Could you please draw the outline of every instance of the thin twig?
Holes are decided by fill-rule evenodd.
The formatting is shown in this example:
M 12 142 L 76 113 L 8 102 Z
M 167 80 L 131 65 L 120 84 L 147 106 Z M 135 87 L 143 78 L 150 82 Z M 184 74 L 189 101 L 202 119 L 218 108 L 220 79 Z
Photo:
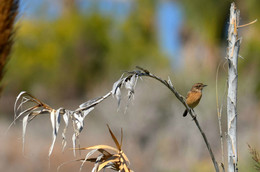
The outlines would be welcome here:
M 203 138 L 209 152 L 211 158 L 214 165 L 215 169 L 216 172 L 219 172 L 219 169 L 217 161 L 216 161 L 212 150 L 207 138 L 205 134 L 201 128 L 199 123 L 196 117 L 196 115 L 194 111 L 192 111 L 186 103 L 186 102 L 183 96 L 179 93 L 177 91 L 172 84 L 170 80 L 167 83 L 167 81 L 160 78 L 155 75 L 154 75 L 147 70 L 144 69 L 140 67 L 136 67 L 141 70 L 143 71 L 135 71 L 136 74 L 140 76 L 145 76 L 153 78 L 165 85 L 165 86 L 171 90 L 171 91 L 181 103 L 185 106 L 188 111 L 190 115 L 193 119 L 201 134 Z
M 219 70 L 221 63 L 222 62 L 220 62 L 217 68 L 216 77 L 216 97 L 217 113 L 218 117 L 219 129 L 220 134 L 221 150 L 221 156 L 222 154 L 221 158 L 222 162 L 221 163 L 222 171 L 225 172 L 224 163 L 224 148 L 223 139 L 222 124 L 222 120 L 221 122 L 222 117 L 222 113 L 219 107 L 218 92 L 218 78 Z
M 248 26 L 253 24 L 257 22 L 257 19 L 255 19 L 255 20 L 249 23 L 242 25 L 237 26 L 237 28 L 240 28 Z

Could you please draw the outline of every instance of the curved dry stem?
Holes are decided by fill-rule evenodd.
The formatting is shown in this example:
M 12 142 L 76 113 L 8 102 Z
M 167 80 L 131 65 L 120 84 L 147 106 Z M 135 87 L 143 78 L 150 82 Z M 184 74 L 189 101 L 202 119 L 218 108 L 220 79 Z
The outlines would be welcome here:
M 222 61 L 221 61 L 218 66 L 217 68 L 216 75 L 216 100 L 217 112 L 219 127 L 220 140 L 221 144 L 221 165 L 223 172 L 225 172 L 224 161 L 224 149 L 223 138 L 222 123 L 222 107 L 223 103 L 220 108 L 219 106 L 218 91 L 218 79 L 219 69 L 222 63 Z
M 206 145 L 213 163 L 216 172 L 219 172 L 219 169 L 217 161 L 216 162 L 215 157 L 212 150 L 207 138 L 205 134 L 201 128 L 198 120 L 197 120 L 195 112 L 190 109 L 186 103 L 184 97 L 179 93 L 177 91 L 172 84 L 170 79 L 168 79 L 168 81 L 162 79 L 151 73 L 147 70 L 137 66 L 137 70 L 138 69 L 142 71 L 137 71 L 131 72 L 129 73 L 134 73 L 138 75 L 139 76 L 145 76 L 150 77 L 154 79 L 155 79 L 163 84 L 168 88 L 171 90 L 171 91 L 181 103 L 185 106 L 196 125 L 200 132 Z

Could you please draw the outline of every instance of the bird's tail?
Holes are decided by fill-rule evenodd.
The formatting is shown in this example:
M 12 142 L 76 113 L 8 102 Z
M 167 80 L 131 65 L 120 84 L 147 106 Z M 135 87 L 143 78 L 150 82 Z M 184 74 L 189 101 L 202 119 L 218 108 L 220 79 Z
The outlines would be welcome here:
M 188 109 L 186 109 L 183 114 L 183 117 L 187 116 L 188 111 L 186 110 Z

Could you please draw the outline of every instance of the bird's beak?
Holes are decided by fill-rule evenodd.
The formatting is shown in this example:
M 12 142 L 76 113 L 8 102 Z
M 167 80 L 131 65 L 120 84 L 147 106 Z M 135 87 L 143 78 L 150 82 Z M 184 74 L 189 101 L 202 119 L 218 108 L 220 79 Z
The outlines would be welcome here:
M 206 87 L 208 85 L 203 85 L 203 87 Z

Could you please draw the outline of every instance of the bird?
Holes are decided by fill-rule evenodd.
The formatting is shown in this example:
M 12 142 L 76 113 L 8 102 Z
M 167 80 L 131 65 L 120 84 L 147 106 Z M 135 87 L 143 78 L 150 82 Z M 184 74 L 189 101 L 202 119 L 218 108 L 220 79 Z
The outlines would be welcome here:
M 192 109 L 194 108 L 198 105 L 200 101 L 202 96 L 202 92 L 203 88 L 207 86 L 202 83 L 197 83 L 193 85 L 191 89 L 187 94 L 186 99 L 186 104 Z M 183 114 L 183 118 L 184 117 L 187 115 L 188 111 L 187 109 L 186 109 Z

